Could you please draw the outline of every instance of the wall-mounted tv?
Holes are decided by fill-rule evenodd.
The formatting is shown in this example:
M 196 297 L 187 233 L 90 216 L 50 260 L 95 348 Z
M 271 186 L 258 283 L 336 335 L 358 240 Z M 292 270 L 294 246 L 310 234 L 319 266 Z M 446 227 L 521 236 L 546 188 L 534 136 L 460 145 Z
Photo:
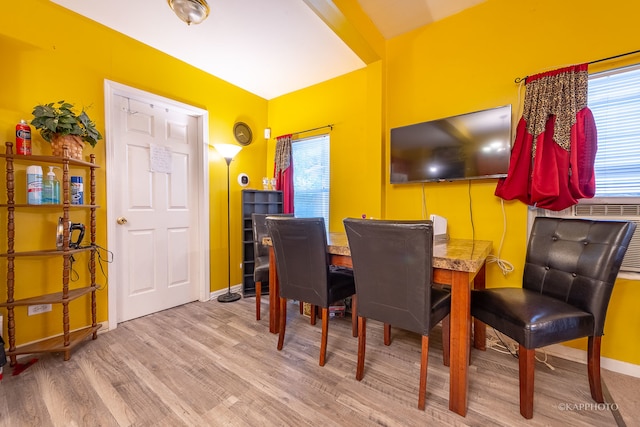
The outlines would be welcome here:
M 390 184 L 496 178 L 505 177 L 508 171 L 511 148 L 511 105 L 510 105 L 404 126 L 390 129 Z

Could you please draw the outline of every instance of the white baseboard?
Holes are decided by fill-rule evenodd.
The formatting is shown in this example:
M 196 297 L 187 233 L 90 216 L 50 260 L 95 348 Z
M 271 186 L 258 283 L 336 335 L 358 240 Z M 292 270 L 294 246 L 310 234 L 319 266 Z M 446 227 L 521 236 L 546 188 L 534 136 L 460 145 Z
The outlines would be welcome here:
M 550 355 L 581 363 L 587 365 L 587 352 L 583 350 L 577 349 L 559 344 L 548 346 L 543 348 Z M 601 367 L 609 370 L 615 372 L 635 377 L 640 378 L 640 365 L 638 365 L 609 358 L 601 357 Z
M 108 321 L 104 321 L 102 322 L 98 322 L 102 324 L 102 326 L 98 331 L 98 335 L 99 335 L 105 332 L 109 331 L 109 323 Z
M 224 289 L 216 291 L 210 293 L 210 299 L 208 300 L 213 300 L 217 298 L 219 296 L 227 293 L 228 289 Z M 242 285 L 240 284 L 236 284 L 238 285 L 231 286 L 231 292 L 234 293 L 238 293 L 242 296 Z
M 576 362 L 587 365 L 587 351 L 574 348 L 559 344 L 555 344 L 536 350 L 543 350 L 548 355 Z M 601 367 L 611 371 L 635 377 L 640 378 L 640 365 L 624 362 L 609 358 L 601 357 Z M 512 352 L 517 351 L 518 346 L 517 342 L 506 336 L 500 334 L 501 341 L 510 347 Z M 487 333 L 486 344 L 487 349 L 491 348 L 493 336 Z

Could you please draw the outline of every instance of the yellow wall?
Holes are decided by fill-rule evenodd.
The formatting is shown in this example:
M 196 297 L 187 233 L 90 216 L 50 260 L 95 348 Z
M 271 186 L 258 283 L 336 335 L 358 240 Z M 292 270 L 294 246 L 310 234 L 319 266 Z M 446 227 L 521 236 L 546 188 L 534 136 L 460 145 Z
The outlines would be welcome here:
M 0 128 L 5 140 L 12 140 L 16 121 L 29 115 L 34 104 L 65 99 L 84 105 L 91 105 L 90 114 L 104 130 L 103 82 L 105 78 L 209 110 L 209 142 L 232 142 L 231 125 L 239 119 L 251 124 L 255 136 L 253 144 L 244 148 L 231 165 L 232 233 L 232 265 L 239 265 L 241 256 L 239 187 L 234 182 L 239 171 L 251 176 L 251 188 L 261 188 L 261 176 L 272 176 L 275 136 L 331 124 L 331 181 L 332 186 L 330 230 L 338 231 L 343 217 L 365 215 L 392 218 L 421 218 L 433 212 L 448 217 L 451 236 L 492 240 L 497 255 L 503 228 L 501 201 L 493 196 L 495 180 L 454 183 L 392 186 L 388 183 L 388 133 L 393 127 L 512 103 L 517 117 L 518 89 L 513 79 L 565 65 L 597 59 L 637 49 L 640 39 L 635 20 L 640 16 L 640 3 L 634 0 L 602 2 L 591 0 L 538 0 L 532 3 L 519 0 L 490 0 L 470 10 L 389 41 L 383 53 L 378 39 L 372 43 L 384 59 L 363 69 L 275 99 L 268 102 L 44 0 L 24 0 L 19 8 L 5 10 L 0 17 L 0 52 L 6 61 L 0 69 Z M 640 365 L 640 343 L 632 337 L 640 336 L 640 324 L 634 302 L 640 300 L 638 281 L 618 280 L 610 305 L 603 343 L 603 356 Z M 211 291 L 226 287 L 226 171 L 224 162 L 211 149 Z M 518 202 L 505 202 L 506 234 L 500 256 L 514 264 L 516 270 L 505 278 L 494 264 L 487 268 L 489 286 L 519 286 L 526 242 L 526 207 Z M 48 314 L 26 319 L 30 332 L 20 340 L 26 342 L 59 332 L 44 326 L 52 318 Z M 99 297 L 99 320 L 106 320 L 106 292 Z M 599 65 L 600 69 L 638 61 L 638 56 Z M 100 169 L 99 203 L 104 206 L 104 169 Z M 36 228 L 32 238 L 45 242 L 50 232 Z M 104 142 L 97 147 L 98 163 L 104 166 Z M 232 283 L 241 283 L 241 270 L 233 268 Z M 261 133 L 266 126 L 272 128 L 272 138 L 266 142 Z M 105 209 L 98 216 L 100 229 L 105 229 Z M 584 339 L 572 344 L 584 349 Z M 5 293 L 4 285 L 0 280 L 0 295 Z M 97 239 L 107 245 L 104 234 Z M 25 9 L 30 11 L 25 25 Z M 38 149 L 43 142 L 35 139 Z
M 329 132 L 330 138 L 331 185 L 329 230 L 334 231 L 344 230 L 342 220 L 346 217 L 360 217 L 363 213 L 370 217 L 381 217 L 381 187 L 383 172 L 381 137 L 381 62 L 376 62 L 368 67 L 311 87 L 269 101 L 269 125 L 272 129 L 272 139 L 270 140 L 267 161 L 269 176 L 273 176 L 273 160 L 275 149 L 275 137 L 282 135 L 315 128 L 329 124 L 334 124 L 333 130 Z M 318 132 L 301 134 L 302 138 L 330 131 L 326 129 Z
M 3 141 L 15 141 L 15 124 L 22 118 L 30 120 L 33 106 L 63 99 L 88 108 L 89 115 L 95 120 L 99 129 L 104 133 L 104 78 L 207 110 L 209 114 L 208 138 L 211 144 L 218 142 L 235 143 L 232 133 L 233 123 L 238 120 L 246 121 L 258 135 L 267 123 L 267 101 L 56 5 L 46 0 L 25 0 L 17 7 L 5 8 L 0 16 L 0 54 L 4 60 L 0 72 L 0 136 Z M 227 287 L 226 163 L 210 148 L 211 287 L 213 291 Z M 267 144 L 263 138 L 255 138 L 255 142 L 242 150 L 231 165 L 232 266 L 238 266 L 241 260 L 240 188 L 235 178 L 240 171 L 256 176 L 263 176 Z M 22 262 L 18 285 L 22 294 L 59 291 L 59 285 L 44 286 L 39 284 L 44 278 L 60 276 L 60 261 L 36 259 Z M 60 308 L 55 307 L 53 312 L 26 318 L 26 309 L 17 308 L 18 344 L 61 333 Z M 38 215 L 20 213 L 20 226 L 17 230 L 18 240 L 23 239 L 27 228 L 35 249 L 40 246 L 52 247 L 56 214 L 52 212 L 44 220 Z M 105 149 L 104 140 L 95 149 L 87 148 L 84 155 L 95 153 L 100 169 L 98 175 L 98 204 L 104 208 L 98 211 L 98 243 L 106 248 L 110 246 L 106 240 Z M 107 321 L 107 290 L 98 293 L 98 321 Z M 37 132 L 33 132 L 34 153 L 48 154 L 50 149 Z M 239 268 L 232 268 L 232 284 L 242 283 L 242 273 Z M 72 330 L 86 321 L 71 315 Z M 28 276 L 25 270 L 39 271 L 39 265 L 46 265 L 46 271 Z M 0 295 L 6 296 L 5 279 L 0 281 Z M 0 275 L 6 278 L 6 265 L 2 263 Z M 3 227 L 0 238 L 5 239 L 7 227 Z M 30 286 L 25 290 L 25 277 L 29 277 Z M 81 273 L 83 264 L 79 261 L 77 267 Z M 73 302 L 81 308 L 84 302 Z M 7 324 L 6 319 L 4 323 L 5 337 Z
M 506 0 L 490 0 L 470 10 L 396 38 L 387 44 L 387 133 L 394 127 L 509 104 L 513 104 L 514 120 L 518 118 L 518 86 L 513 82 L 516 78 L 576 63 L 586 62 L 636 50 L 640 44 L 636 18 L 640 13 L 640 3 L 632 0 L 605 2 L 576 0 L 572 1 L 540 0 L 533 2 Z M 503 219 L 501 201 L 493 195 L 495 180 L 453 183 L 432 183 L 424 185 L 427 213 L 447 216 L 451 237 L 493 240 L 496 255 L 502 235 Z M 629 337 L 640 337 L 640 323 L 635 306 L 640 297 L 639 281 L 618 280 L 609 308 L 602 350 L 602 356 L 640 365 L 640 341 Z M 487 286 L 520 286 L 526 240 L 526 206 L 518 202 L 504 202 L 507 232 L 500 257 L 514 263 L 515 271 L 505 277 L 494 263 L 488 266 Z M 413 218 L 422 216 L 422 185 L 386 185 L 385 213 L 391 218 Z M 640 61 L 640 55 L 592 67 L 590 71 Z M 586 339 L 570 344 L 585 349 Z

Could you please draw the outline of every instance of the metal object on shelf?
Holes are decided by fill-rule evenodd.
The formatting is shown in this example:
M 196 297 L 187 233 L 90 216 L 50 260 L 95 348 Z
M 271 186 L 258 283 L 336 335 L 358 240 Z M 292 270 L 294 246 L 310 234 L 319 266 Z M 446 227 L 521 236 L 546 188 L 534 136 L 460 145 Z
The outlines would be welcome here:
M 78 249 L 84 236 L 85 230 L 84 224 L 70 222 L 69 227 L 69 237 L 70 241 L 69 246 L 72 249 Z M 56 234 L 56 246 L 57 250 L 63 250 L 64 225 L 64 221 L 62 217 L 59 217 Z M 79 233 L 77 239 L 73 242 L 73 231 L 78 229 Z

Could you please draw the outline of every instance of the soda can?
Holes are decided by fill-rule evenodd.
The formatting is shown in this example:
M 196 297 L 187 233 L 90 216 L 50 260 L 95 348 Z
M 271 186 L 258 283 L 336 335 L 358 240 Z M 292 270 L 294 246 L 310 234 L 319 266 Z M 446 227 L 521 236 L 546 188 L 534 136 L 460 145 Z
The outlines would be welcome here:
M 17 154 L 22 155 L 32 155 L 31 142 L 31 129 L 25 120 L 21 120 L 16 126 L 16 146 Z

